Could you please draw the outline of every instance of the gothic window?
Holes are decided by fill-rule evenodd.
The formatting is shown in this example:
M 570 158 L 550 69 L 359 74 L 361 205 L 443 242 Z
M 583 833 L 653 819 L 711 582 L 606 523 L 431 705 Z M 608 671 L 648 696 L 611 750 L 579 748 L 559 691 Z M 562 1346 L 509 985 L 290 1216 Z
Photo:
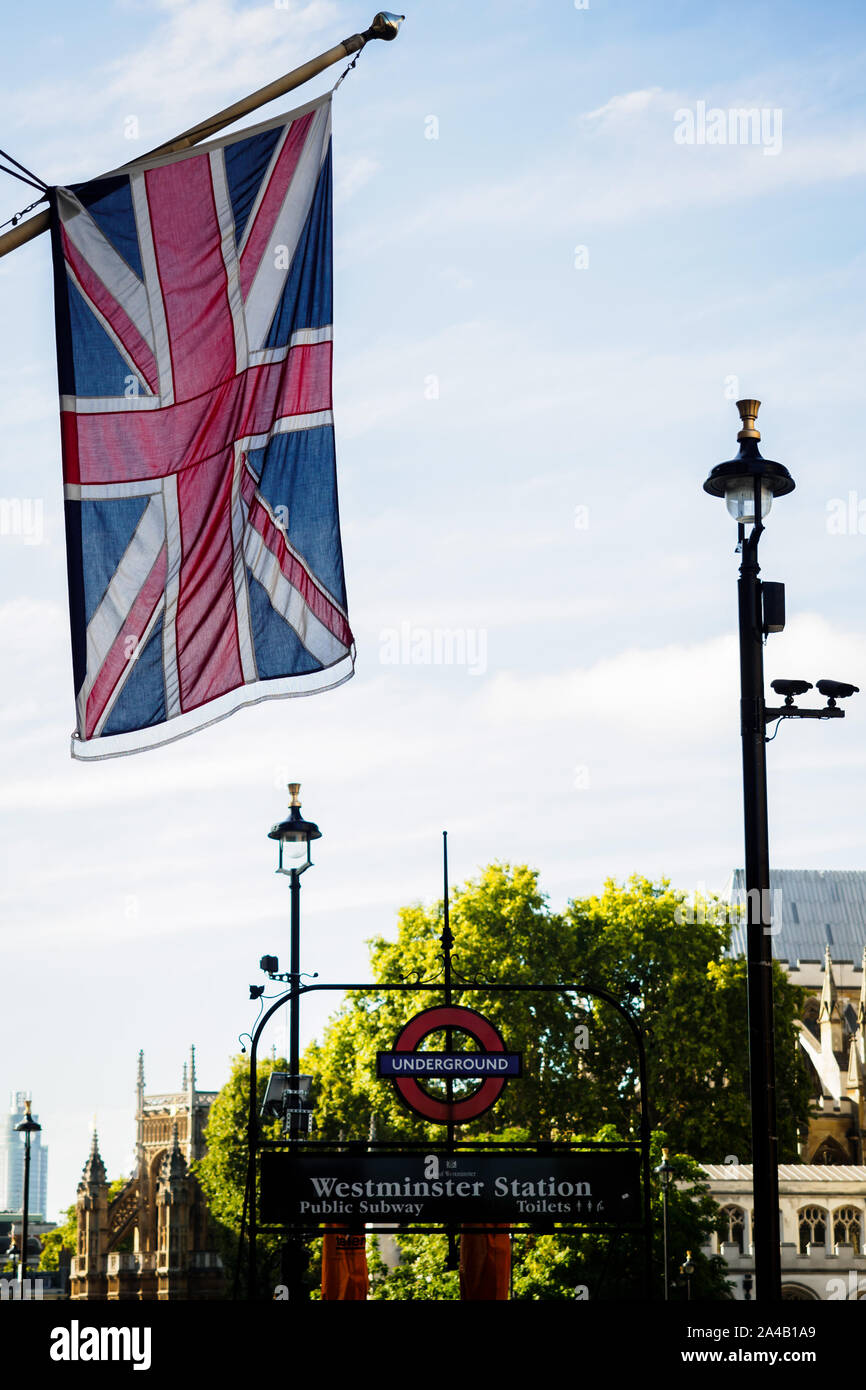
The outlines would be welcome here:
M 741 1208 L 734 1205 L 723 1207 L 722 1212 L 724 1222 L 722 1240 L 736 1245 L 742 1254 L 745 1250 L 745 1224 L 746 1212 Z
M 811 1160 L 813 1164 L 829 1165 L 846 1163 L 847 1159 L 844 1151 L 841 1146 L 835 1139 L 828 1137 L 821 1144 Z
M 822 1246 L 826 1245 L 827 1214 L 826 1210 L 817 1206 L 811 1205 L 803 1208 L 798 1212 L 799 1228 L 799 1252 L 803 1254 L 807 1253 L 807 1244 Z
M 833 1214 L 833 1238 L 834 1244 L 850 1244 L 853 1248 L 855 1254 L 860 1254 L 861 1248 L 861 1218 L 859 1210 L 852 1206 L 846 1206 L 837 1209 Z

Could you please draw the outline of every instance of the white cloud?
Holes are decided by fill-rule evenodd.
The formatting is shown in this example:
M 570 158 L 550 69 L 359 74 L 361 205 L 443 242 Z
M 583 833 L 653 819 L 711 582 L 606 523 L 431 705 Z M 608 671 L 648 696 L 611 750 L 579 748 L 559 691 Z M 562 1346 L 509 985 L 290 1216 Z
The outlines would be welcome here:
M 587 125 L 596 124 L 604 124 L 629 118 L 643 113 L 653 106 L 657 107 L 667 99 L 659 86 L 614 96 L 602 106 L 581 116 L 581 121 Z

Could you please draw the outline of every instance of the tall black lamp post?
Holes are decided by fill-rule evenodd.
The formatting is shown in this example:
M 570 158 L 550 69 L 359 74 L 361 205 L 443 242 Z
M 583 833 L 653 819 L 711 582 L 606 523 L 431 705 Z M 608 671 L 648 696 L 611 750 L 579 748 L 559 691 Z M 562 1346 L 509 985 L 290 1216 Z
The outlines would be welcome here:
M 686 1251 L 686 1262 L 680 1268 L 680 1274 L 685 1277 L 687 1290 L 687 1301 L 691 1301 L 691 1281 L 696 1271 L 696 1267 L 692 1259 L 691 1251 Z
M 296 990 L 300 982 L 300 875 L 312 866 L 310 844 L 321 837 L 318 826 L 302 818 L 299 798 L 300 784 L 289 784 L 289 816 L 268 831 L 269 838 L 278 841 L 278 864 L 275 872 L 290 876 L 290 963 L 288 978 L 289 987 Z M 289 1057 L 290 1079 L 286 1108 L 290 1119 L 289 1138 L 297 1138 L 300 1131 L 300 1115 L 299 1000 L 295 998 L 289 1002 Z
M 736 403 L 743 423 L 737 437 L 740 447 L 736 457 L 713 468 L 703 490 L 725 499 L 729 513 L 737 523 L 739 548 L 742 555 L 738 587 L 746 889 L 748 907 L 747 930 L 747 976 L 755 1230 L 756 1297 L 775 1301 L 781 1295 L 781 1266 L 779 1232 L 773 1000 L 765 730 L 763 638 L 770 629 L 765 621 L 758 561 L 758 543 L 774 497 L 789 494 L 796 485 L 783 465 L 763 458 L 758 448 L 760 433 L 755 426 L 760 401 L 743 400 Z
M 263 957 L 260 965 L 272 976 L 285 980 L 295 992 L 300 984 L 300 875 L 312 866 L 309 846 L 322 835 L 316 824 L 302 819 L 300 807 L 300 784 L 289 784 L 289 816 L 268 831 L 269 837 L 278 842 L 278 861 L 276 872 L 290 877 L 290 964 L 288 976 L 276 976 L 278 965 L 276 958 Z M 306 1136 L 310 1118 L 309 1087 L 311 1078 L 300 1075 L 299 1034 L 300 1001 L 296 993 L 289 1001 L 289 1078 L 272 1077 L 265 1100 L 265 1111 L 273 1081 L 282 1092 L 279 1103 L 282 1110 L 284 1131 L 293 1143 Z M 293 1237 L 282 1247 L 281 1276 L 289 1290 L 291 1301 L 304 1298 L 303 1276 L 308 1257 L 305 1245 L 299 1237 Z
M 785 698 L 784 706 L 768 709 L 764 699 L 763 644 L 766 635 L 783 631 L 785 622 L 784 585 L 759 580 L 758 543 L 774 498 L 793 492 L 795 484 L 785 466 L 761 457 L 756 422 L 759 400 L 737 401 L 742 426 L 737 436 L 740 447 L 736 457 L 713 468 L 703 487 L 711 495 L 724 498 L 738 529 L 738 550 L 742 556 L 738 587 L 747 926 L 747 978 L 754 1205 L 755 1299 L 774 1302 L 781 1298 L 781 1259 L 779 1234 L 778 1149 L 775 1091 L 772 944 L 773 929 L 770 896 L 766 760 L 767 723 L 789 717 L 812 718 L 844 717 L 835 700 L 855 694 L 856 687 L 829 680 L 817 681 L 818 692 L 827 697 L 827 705 L 819 709 L 801 709 L 793 701 L 812 687 L 807 680 L 773 680 L 773 689 Z
M 662 1148 L 663 1161 L 654 1169 L 660 1180 L 662 1191 L 663 1215 L 663 1260 L 664 1282 L 664 1300 L 668 1302 L 669 1296 L 668 1228 L 668 1193 L 674 1170 L 668 1159 L 668 1148 Z
M 27 1267 L 31 1150 L 31 1138 L 33 1133 L 41 1131 L 41 1125 L 31 1117 L 31 1101 L 25 1100 L 25 1118 L 14 1127 L 16 1131 L 24 1134 L 25 1151 L 24 1160 L 24 1169 L 21 1248 L 18 1270 L 18 1278 L 22 1296 Z

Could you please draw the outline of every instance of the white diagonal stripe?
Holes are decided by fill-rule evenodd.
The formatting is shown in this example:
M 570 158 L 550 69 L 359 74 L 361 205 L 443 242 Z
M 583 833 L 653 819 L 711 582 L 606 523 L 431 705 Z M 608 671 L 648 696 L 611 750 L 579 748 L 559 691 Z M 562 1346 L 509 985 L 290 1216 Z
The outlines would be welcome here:
M 236 445 L 234 452 L 231 511 L 233 550 L 233 580 L 238 641 L 242 672 L 246 685 L 255 682 L 258 678 L 252 635 L 252 626 L 244 551 L 244 535 L 247 517 L 247 511 L 241 489 L 241 481 L 245 465 L 244 452 L 240 445 Z
M 78 696 L 80 729 L 85 730 L 86 705 L 96 680 L 129 614 L 141 591 L 144 580 L 149 575 L 165 541 L 163 511 L 159 496 L 151 496 L 124 554 L 96 610 L 88 623 L 86 638 L 86 675 Z
M 241 239 L 238 245 L 238 255 L 242 255 L 271 179 L 272 175 L 283 149 L 293 122 L 288 122 L 284 127 L 276 142 L 264 176 L 261 180 L 253 203 L 247 216 Z
M 164 514 L 164 523 L 167 554 L 167 568 L 165 598 L 165 613 L 162 635 L 166 714 L 167 719 L 181 713 L 176 629 L 179 594 L 179 577 L 182 560 L 182 545 L 176 475 L 172 474 L 164 479 L 161 497 Z
M 250 348 L 262 349 L 294 257 L 298 242 L 309 212 L 320 170 L 327 150 L 330 133 L 330 104 L 325 104 L 317 112 L 276 220 L 247 297 L 246 314 Z M 277 267 L 274 251 L 277 246 L 287 247 L 287 255 L 279 257 L 282 268 Z
M 152 397 L 153 393 L 140 367 L 135 363 L 126 346 L 94 301 L 82 285 L 71 264 L 66 261 L 66 270 L 69 281 L 73 284 L 95 318 L 100 324 L 103 330 L 113 343 L 118 352 L 129 366 L 137 384 L 135 394 L 127 396 L 123 399 L 138 399 L 139 391 L 146 397 Z M 61 397 L 61 402 L 68 400 L 76 401 L 76 397 Z
M 121 673 L 102 714 L 94 727 L 91 737 L 99 737 L 124 687 L 131 675 L 136 663 L 137 657 L 145 648 L 163 608 L 164 596 L 161 596 L 142 634 L 138 637 L 135 657 L 129 659 L 126 666 Z
M 64 230 L 72 243 L 113 297 L 123 309 L 150 348 L 154 351 L 154 338 L 145 285 L 106 238 L 90 214 L 68 189 L 57 189 L 58 208 Z
M 174 404 L 174 396 L 169 339 L 162 294 L 159 278 L 144 173 L 137 173 L 130 176 L 130 185 L 140 253 L 144 272 L 152 331 L 150 341 L 156 359 L 159 376 L 159 392 L 161 405 L 168 406 Z
M 285 526 L 278 518 L 270 503 L 257 488 L 255 494 L 255 500 L 261 506 L 276 529 L 281 533 L 286 550 L 292 558 L 304 571 L 310 583 L 314 585 L 328 602 L 348 621 L 348 615 L 346 611 L 311 570 L 309 565 L 300 552 L 291 545 Z M 255 476 L 247 458 L 246 466 L 251 477 Z
M 244 536 L 244 550 L 246 562 L 253 576 L 264 588 L 275 611 L 292 627 L 307 650 L 326 667 L 345 655 L 347 649 L 310 610 L 299 591 L 290 584 L 283 573 L 276 557 L 266 545 L 262 536 L 249 525 Z
M 220 150 L 211 151 L 209 159 L 216 211 L 221 235 L 221 253 L 226 271 L 228 300 L 234 328 L 236 371 L 241 372 L 249 365 L 248 360 L 245 318 L 240 280 L 238 254 L 235 239 L 233 211 L 227 185 L 224 152 Z

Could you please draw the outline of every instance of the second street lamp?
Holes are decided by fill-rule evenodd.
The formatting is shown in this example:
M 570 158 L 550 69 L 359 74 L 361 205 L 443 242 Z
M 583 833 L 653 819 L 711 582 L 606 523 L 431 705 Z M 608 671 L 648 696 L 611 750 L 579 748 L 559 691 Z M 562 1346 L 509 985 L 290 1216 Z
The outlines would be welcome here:
M 271 977 L 286 980 L 294 993 L 289 1002 L 289 1077 L 273 1078 L 280 1095 L 273 1098 L 281 1107 L 284 1120 L 283 1129 L 293 1145 L 308 1135 L 310 1116 L 309 1092 L 310 1077 L 300 1077 L 299 1032 L 300 1001 L 297 992 L 300 985 L 300 875 L 312 866 L 310 844 L 321 837 L 318 826 L 303 819 L 300 808 L 300 784 L 289 784 L 289 816 L 268 831 L 269 837 L 278 842 L 278 861 L 276 872 L 289 876 L 291 901 L 290 922 L 290 963 L 288 976 L 276 976 L 277 959 L 263 956 L 261 964 Z M 304 1298 L 303 1276 L 308 1256 L 303 1240 L 293 1234 L 281 1249 L 281 1281 L 287 1284 L 292 1301 Z
M 664 1284 L 664 1300 L 668 1302 L 669 1296 L 668 1236 L 668 1193 L 674 1170 L 669 1161 L 669 1152 L 667 1148 L 662 1148 L 663 1160 L 654 1170 L 659 1177 L 661 1183 L 663 1207 L 663 1262 Z
M 31 1162 L 31 1140 L 33 1133 L 41 1131 L 41 1125 L 31 1117 L 31 1100 L 25 1100 L 25 1119 L 14 1126 L 17 1132 L 23 1133 L 25 1148 L 22 1211 L 22 1226 L 21 1249 L 18 1271 L 18 1277 L 21 1296 L 24 1297 L 24 1286 L 27 1276 L 29 1221 L 30 1174 Z
M 742 424 L 737 437 L 740 447 L 736 457 L 714 467 L 703 486 L 708 494 L 724 498 L 738 529 L 738 550 L 742 556 L 738 586 L 747 935 L 747 992 L 754 1207 L 755 1291 L 757 1301 L 778 1301 L 781 1297 L 781 1269 L 773 1001 L 773 973 L 766 765 L 767 722 L 793 717 L 826 719 L 845 716 L 835 702 L 856 692 L 856 687 L 833 681 L 818 681 L 818 688 L 828 704 L 821 709 L 800 709 L 794 699 L 812 688 L 807 680 L 776 680 L 771 684 L 786 703 L 769 710 L 764 701 L 763 643 L 767 635 L 785 629 L 784 585 L 759 580 L 758 545 L 773 498 L 793 492 L 795 483 L 784 466 L 760 455 L 756 422 L 760 401 L 746 398 L 737 402 Z
M 276 872 L 290 876 L 291 911 L 290 918 L 290 961 L 288 977 L 290 988 L 297 990 L 300 980 L 300 875 L 312 866 L 310 844 L 321 837 L 318 826 L 302 818 L 299 798 L 300 784 L 289 784 L 289 816 L 283 821 L 274 825 L 268 833 L 270 838 L 278 841 L 278 863 Z M 291 1000 L 289 1007 L 289 1064 L 292 1088 L 299 1088 L 299 1001 L 297 997 Z M 289 1136 L 297 1139 L 299 1132 L 298 1113 L 290 1112 Z
M 755 425 L 760 401 L 743 400 L 736 403 L 743 423 L 737 437 L 740 447 L 736 458 L 715 466 L 703 487 L 709 494 L 725 498 L 727 508 L 738 524 L 738 547 L 742 555 L 738 588 L 746 887 L 748 908 L 747 938 L 748 1020 L 752 1125 L 753 1188 L 756 1217 L 755 1238 L 756 1291 L 758 1298 L 774 1301 L 781 1297 L 781 1262 L 779 1234 L 772 956 L 769 915 L 769 863 L 763 657 L 764 618 L 758 560 L 758 542 L 774 497 L 789 494 L 796 485 L 785 467 L 762 457 L 757 446 L 761 436 Z

